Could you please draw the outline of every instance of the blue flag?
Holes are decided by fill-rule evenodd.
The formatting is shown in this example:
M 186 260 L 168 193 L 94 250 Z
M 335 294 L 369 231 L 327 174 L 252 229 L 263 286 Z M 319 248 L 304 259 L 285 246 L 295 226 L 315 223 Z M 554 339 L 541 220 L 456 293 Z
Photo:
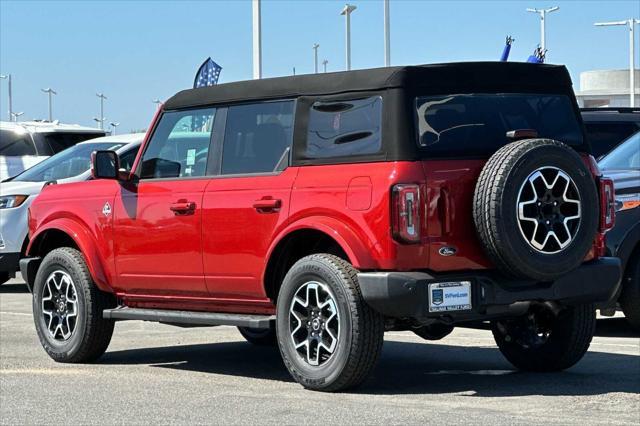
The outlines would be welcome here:
M 217 84 L 222 67 L 217 64 L 210 57 L 206 60 L 205 60 L 198 70 L 195 77 L 194 82 L 194 88 L 204 87 L 208 86 L 212 86 Z
M 511 46 L 514 40 L 510 35 L 506 39 L 506 43 L 501 56 L 500 61 L 504 62 L 508 60 L 509 54 L 510 54 Z

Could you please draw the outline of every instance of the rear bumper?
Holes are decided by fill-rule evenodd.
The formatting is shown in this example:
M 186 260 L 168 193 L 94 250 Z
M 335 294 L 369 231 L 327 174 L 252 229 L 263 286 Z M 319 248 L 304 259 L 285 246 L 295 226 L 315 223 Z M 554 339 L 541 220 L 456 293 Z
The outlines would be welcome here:
M 449 322 L 474 321 L 520 314 L 527 310 L 529 302 L 556 302 L 563 305 L 575 305 L 587 303 L 599 303 L 611 300 L 615 295 L 620 282 L 621 266 L 619 258 L 602 258 L 588 263 L 550 283 L 539 283 L 528 281 L 518 281 L 506 278 L 496 273 L 470 273 L 438 275 L 424 272 L 367 272 L 358 274 L 361 291 L 366 302 L 375 310 L 389 317 L 400 318 L 411 318 L 419 321 L 434 319 Z M 429 299 L 428 292 L 429 284 L 450 281 L 471 281 L 471 310 L 447 312 L 429 312 Z

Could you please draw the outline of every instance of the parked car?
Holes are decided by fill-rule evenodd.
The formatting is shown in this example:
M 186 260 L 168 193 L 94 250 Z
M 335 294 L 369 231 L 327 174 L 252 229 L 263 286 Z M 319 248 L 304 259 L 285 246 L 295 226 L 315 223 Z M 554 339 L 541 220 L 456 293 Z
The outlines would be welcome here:
M 15 275 L 19 268 L 19 259 L 24 256 L 28 242 L 28 233 L 27 212 L 34 199 L 40 193 L 44 186 L 53 183 L 62 184 L 82 181 L 90 179 L 90 161 L 91 153 L 96 150 L 114 150 L 121 158 L 120 166 L 129 171 L 145 134 L 131 134 L 127 135 L 107 136 L 82 142 L 48 158 L 18 175 L 0 184 L 0 285 Z
M 632 327 L 640 331 L 640 133 L 636 133 L 621 144 L 599 161 L 599 165 L 605 175 L 614 181 L 616 201 L 616 222 L 614 227 L 607 235 L 607 251 L 609 255 L 621 258 L 623 269 L 623 278 L 619 296 L 607 307 L 603 307 L 604 311 L 613 314 L 619 305 Z
M 42 121 L 18 122 L 0 122 L 0 182 L 18 174 L 48 157 L 80 142 L 106 135 L 103 130 L 75 125 L 61 124 L 57 121 L 51 122 Z
M 594 157 L 598 159 L 605 155 L 611 151 L 622 142 L 632 135 L 640 131 L 640 108 L 581 108 L 582 117 Z
M 21 271 L 32 292 L 35 327 L 45 351 L 58 362 L 89 362 L 99 357 L 108 346 L 116 320 L 146 320 L 178 325 L 238 325 L 245 339 L 255 344 L 276 344 L 292 377 L 308 389 L 335 391 L 358 385 L 369 375 L 380 353 L 385 330 L 412 330 L 428 340 L 444 338 L 456 325 L 489 320 L 500 351 L 517 368 L 533 371 L 558 371 L 576 364 L 586 352 L 595 329 L 595 304 L 612 298 L 620 281 L 620 259 L 605 256 L 604 234 L 614 222 L 612 181 L 602 177 L 586 143 L 568 71 L 562 66 L 515 63 L 460 63 L 386 68 L 237 82 L 179 92 L 163 105 L 130 173 L 119 173 L 116 153 L 97 151 L 93 163 L 94 181 L 46 187 L 31 206 L 28 257 L 20 261 Z

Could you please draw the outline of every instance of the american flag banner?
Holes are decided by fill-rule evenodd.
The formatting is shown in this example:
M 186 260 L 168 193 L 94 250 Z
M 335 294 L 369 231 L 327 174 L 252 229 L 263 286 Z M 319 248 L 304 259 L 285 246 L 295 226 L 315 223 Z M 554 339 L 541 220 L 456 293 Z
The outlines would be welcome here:
M 220 66 L 209 57 L 207 60 L 205 60 L 198 70 L 195 77 L 194 82 L 194 88 L 204 87 L 208 86 L 212 86 L 217 84 L 222 67 Z

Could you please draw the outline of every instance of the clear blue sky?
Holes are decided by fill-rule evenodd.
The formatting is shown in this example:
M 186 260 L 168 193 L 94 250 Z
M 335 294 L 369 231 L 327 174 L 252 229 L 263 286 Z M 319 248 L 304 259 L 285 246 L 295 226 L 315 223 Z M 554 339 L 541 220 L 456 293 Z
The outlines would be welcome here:
M 247 0 L 225 1 L 46 1 L 0 1 L 0 74 L 12 73 L 14 80 L 14 110 L 26 112 L 22 119 L 47 118 L 46 95 L 39 90 L 49 86 L 59 91 L 54 100 L 54 119 L 93 126 L 92 118 L 99 115 L 99 101 L 94 94 L 100 90 L 108 96 L 105 114 L 107 120 L 121 122 L 120 132 L 147 127 L 154 110 L 153 98 L 166 99 L 177 91 L 191 86 L 196 69 L 208 55 L 223 66 L 221 82 L 249 79 L 252 75 L 251 1 Z M 548 62 L 567 64 L 577 89 L 579 73 L 588 69 L 628 68 L 628 33 L 624 27 L 595 28 L 594 21 L 617 20 L 640 17 L 640 1 L 443 1 L 391 0 L 391 31 L 392 65 L 477 60 L 498 60 L 506 34 L 515 37 L 511 60 L 525 60 L 539 42 L 539 17 L 524 11 L 526 7 L 560 6 L 560 10 L 549 16 L 547 24 Z M 338 15 L 345 1 L 263 1 L 262 12 L 263 36 L 263 72 L 265 77 L 290 75 L 294 66 L 298 74 L 313 72 L 313 43 L 320 43 L 319 58 L 328 60 L 329 71 L 344 69 L 344 18 Z M 351 0 L 359 8 L 352 14 L 352 68 L 383 66 L 382 0 Z M 3 121 L 7 116 L 7 83 L 0 80 L 0 110 Z

